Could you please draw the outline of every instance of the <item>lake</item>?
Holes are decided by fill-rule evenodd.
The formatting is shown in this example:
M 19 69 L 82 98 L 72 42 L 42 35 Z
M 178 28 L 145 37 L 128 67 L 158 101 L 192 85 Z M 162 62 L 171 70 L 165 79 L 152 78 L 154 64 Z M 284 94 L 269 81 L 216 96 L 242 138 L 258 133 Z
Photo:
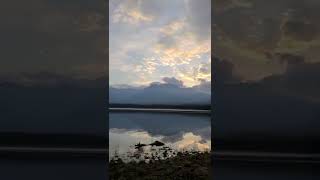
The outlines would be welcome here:
M 191 113 L 157 112 L 127 111 L 115 111 L 109 113 L 109 160 L 116 155 L 122 156 L 122 159 L 126 154 L 135 150 L 134 145 L 138 143 L 145 144 L 149 144 L 155 141 L 159 141 L 165 143 L 165 146 L 177 151 L 207 151 L 211 150 L 211 117 L 209 114 L 196 112 Z M 151 151 L 153 147 L 149 146 L 143 149 L 147 153 Z

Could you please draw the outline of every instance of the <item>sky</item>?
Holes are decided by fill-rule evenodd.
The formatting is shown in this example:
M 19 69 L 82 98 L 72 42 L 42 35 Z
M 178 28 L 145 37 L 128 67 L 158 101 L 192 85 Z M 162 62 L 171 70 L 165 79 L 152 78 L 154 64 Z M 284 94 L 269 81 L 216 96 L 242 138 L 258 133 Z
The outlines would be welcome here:
M 0 20 L 1 24 L 0 35 L 0 47 L 1 51 L 0 58 L 0 76 L 13 76 L 23 73 L 35 73 L 44 72 L 84 78 L 96 78 L 108 75 L 107 70 L 108 59 L 107 24 L 108 18 L 105 0 L 86 1 L 88 0 L 70 0 L 66 1 L 44 0 L 32 0 L 28 1 L 14 0 L 4 0 L 0 2 Z
M 211 1 L 209 0 L 114 0 L 109 0 L 109 78 L 111 86 L 118 85 L 125 85 L 138 86 L 147 85 L 153 82 L 162 82 L 166 78 L 174 78 L 183 82 L 184 87 L 191 87 L 199 84 L 205 81 L 211 81 Z
M 292 64 L 293 60 L 299 58 L 308 64 L 320 62 L 320 55 L 319 51 L 320 45 L 320 24 L 318 23 L 320 16 L 320 1 L 316 0 L 267 0 L 213 0 L 213 28 L 214 56 L 218 57 L 232 64 L 233 68 L 233 75 L 242 81 L 258 81 L 266 77 L 273 75 L 279 75 L 285 73 L 287 69 L 287 63 Z

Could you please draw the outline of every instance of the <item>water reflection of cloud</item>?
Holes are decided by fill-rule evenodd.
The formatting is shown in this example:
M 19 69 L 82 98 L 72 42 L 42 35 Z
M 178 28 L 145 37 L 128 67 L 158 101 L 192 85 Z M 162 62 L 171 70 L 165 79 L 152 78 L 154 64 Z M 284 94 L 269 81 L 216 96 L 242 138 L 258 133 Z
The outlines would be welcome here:
M 116 152 L 120 154 L 124 154 L 128 152 L 130 149 L 130 147 L 139 142 L 144 143 L 151 143 L 153 139 L 154 140 L 159 140 L 162 138 L 159 136 L 155 136 L 153 137 L 148 133 L 144 131 L 127 130 L 123 129 L 110 129 L 109 132 L 109 156 L 111 156 Z
M 187 150 L 206 151 L 211 149 L 211 139 L 206 139 L 200 135 L 197 135 L 192 132 L 188 132 L 176 134 L 171 138 L 167 136 L 159 135 L 153 135 L 146 131 L 136 130 L 130 130 L 113 128 L 109 130 L 109 150 L 110 148 L 109 156 L 112 157 L 116 152 L 121 155 L 125 154 L 131 151 L 132 153 L 133 145 L 140 142 L 140 143 L 149 144 L 157 140 L 164 142 L 168 146 L 176 150 L 180 151 Z M 174 141 L 172 140 L 177 139 Z
M 196 135 L 191 132 L 189 132 L 184 134 L 182 140 L 178 141 L 174 143 L 174 147 L 179 150 L 190 150 L 205 151 L 210 150 L 211 146 L 211 140 L 205 140 L 200 136 Z
M 182 138 L 182 134 L 188 132 L 192 132 L 196 135 L 200 135 L 202 137 L 206 139 L 211 139 L 211 121 L 210 116 L 193 115 L 177 114 L 161 114 L 131 113 L 109 113 L 109 129 L 122 129 L 138 131 L 142 130 L 147 132 L 153 136 L 164 136 L 169 142 L 177 141 Z

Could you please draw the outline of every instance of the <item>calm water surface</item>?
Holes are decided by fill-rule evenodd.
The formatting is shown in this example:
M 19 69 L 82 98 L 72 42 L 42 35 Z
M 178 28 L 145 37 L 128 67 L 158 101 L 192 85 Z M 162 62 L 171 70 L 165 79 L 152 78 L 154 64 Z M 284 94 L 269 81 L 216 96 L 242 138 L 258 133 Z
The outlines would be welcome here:
M 172 113 L 157 113 L 135 112 L 111 112 L 109 115 L 109 154 L 110 160 L 116 154 L 124 157 L 129 152 L 135 151 L 134 144 L 140 143 L 149 144 L 157 140 L 163 142 L 166 146 L 178 151 L 194 150 L 199 151 L 207 151 L 211 149 L 211 117 L 207 114 L 194 114 Z M 151 148 L 151 146 L 147 146 L 144 150 L 148 152 Z

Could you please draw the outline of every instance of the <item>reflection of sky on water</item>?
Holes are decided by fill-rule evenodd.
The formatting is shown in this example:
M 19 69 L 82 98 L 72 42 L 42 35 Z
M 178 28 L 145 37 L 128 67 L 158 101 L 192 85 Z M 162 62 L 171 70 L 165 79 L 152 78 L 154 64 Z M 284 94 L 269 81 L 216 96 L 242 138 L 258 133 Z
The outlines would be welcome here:
M 157 140 L 163 142 L 168 146 L 173 149 L 181 151 L 184 150 L 199 150 L 201 151 L 210 150 L 211 146 L 211 125 L 210 116 L 201 115 L 185 114 L 143 113 L 110 113 L 109 124 L 109 156 L 112 157 L 116 151 L 121 155 L 134 150 L 133 145 L 139 143 L 149 144 Z M 151 147 L 146 147 L 145 150 L 147 150 Z

